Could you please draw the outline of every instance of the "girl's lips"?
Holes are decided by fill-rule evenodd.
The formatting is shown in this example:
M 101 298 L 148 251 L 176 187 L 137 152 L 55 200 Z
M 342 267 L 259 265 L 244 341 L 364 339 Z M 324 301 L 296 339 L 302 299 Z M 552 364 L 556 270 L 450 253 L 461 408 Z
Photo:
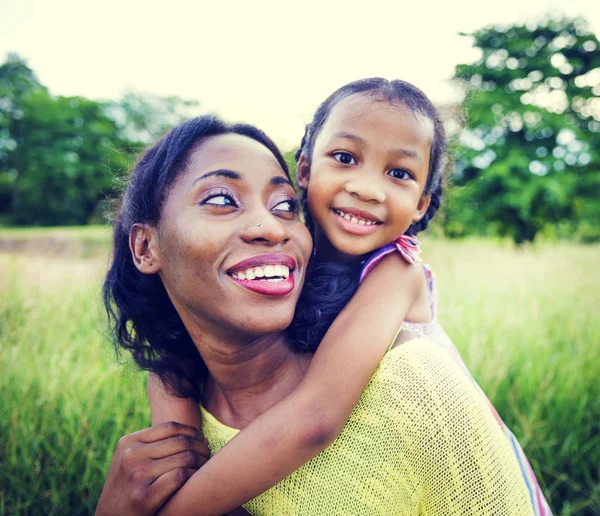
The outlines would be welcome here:
M 266 281 L 265 279 L 243 280 L 229 276 L 234 281 L 247 289 L 264 295 L 277 296 L 283 296 L 288 294 L 293 290 L 295 285 L 293 272 L 290 271 L 289 277 L 278 282 Z
M 354 235 L 361 236 L 371 234 L 378 230 L 381 224 L 363 225 L 358 224 L 346 219 L 340 215 L 334 210 L 332 210 L 336 221 L 342 230 L 346 232 Z

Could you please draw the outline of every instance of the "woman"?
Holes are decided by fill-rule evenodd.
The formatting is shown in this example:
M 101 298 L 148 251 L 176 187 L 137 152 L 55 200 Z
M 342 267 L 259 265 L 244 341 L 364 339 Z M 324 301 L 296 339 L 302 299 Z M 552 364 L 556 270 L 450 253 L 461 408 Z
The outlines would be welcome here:
M 214 449 L 298 386 L 312 357 L 296 349 L 283 331 L 291 322 L 311 251 L 310 236 L 295 213 L 295 197 L 282 156 L 263 134 L 247 126 L 228 126 L 207 117 L 181 125 L 147 153 L 132 175 L 115 235 L 115 260 L 107 279 L 105 295 L 116 302 L 119 311 L 113 313 L 121 342 L 125 342 L 141 366 L 189 380 L 177 388 L 197 395 L 201 378 L 206 434 Z M 356 514 L 439 512 L 461 500 L 466 511 L 514 514 L 528 506 L 527 497 L 512 464 L 505 461 L 508 445 L 475 390 L 465 387 L 461 371 L 438 369 L 441 362 L 432 347 L 414 341 L 387 356 L 342 435 L 332 447 L 279 485 L 254 501 L 251 508 L 258 513 L 329 513 L 340 510 Z M 146 501 L 145 509 L 156 510 L 205 459 L 206 451 L 186 428 L 158 428 L 131 435 L 116 453 L 99 506 L 100 513 L 123 505 L 118 494 L 127 502 Z M 259 282 L 252 290 L 234 280 L 236 272 L 252 266 L 282 265 L 290 269 L 289 281 L 278 283 Z M 197 502 L 210 495 L 192 478 L 164 507 L 173 514 L 201 510 Z M 409 426 L 401 429 L 394 425 L 394 411 L 408 411 Z M 232 215 L 213 217 L 232 203 L 241 208 Z M 434 371 L 441 381 L 422 371 Z M 120 481 L 128 478 L 133 487 Z

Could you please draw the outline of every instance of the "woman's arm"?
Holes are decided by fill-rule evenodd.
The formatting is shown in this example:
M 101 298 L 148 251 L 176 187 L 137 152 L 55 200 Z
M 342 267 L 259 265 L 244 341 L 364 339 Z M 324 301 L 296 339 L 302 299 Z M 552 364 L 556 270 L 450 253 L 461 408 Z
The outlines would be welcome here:
M 407 264 L 398 254 L 392 254 L 383 259 L 363 282 L 357 292 L 329 329 L 318 349 L 303 380 L 296 390 L 256 419 L 235 437 L 183 486 L 164 508 L 161 514 L 198 514 L 198 507 L 202 507 L 202 514 L 220 514 L 252 499 L 276 484 L 326 448 L 342 431 L 352 411 L 412 305 L 425 287 L 424 275 L 420 267 Z
M 194 472 L 209 459 L 209 451 L 197 429 L 177 423 L 170 422 L 123 436 L 117 445 L 96 510 L 96 516 L 115 516 L 136 514 L 142 516 L 155 514 L 168 498 L 188 480 Z

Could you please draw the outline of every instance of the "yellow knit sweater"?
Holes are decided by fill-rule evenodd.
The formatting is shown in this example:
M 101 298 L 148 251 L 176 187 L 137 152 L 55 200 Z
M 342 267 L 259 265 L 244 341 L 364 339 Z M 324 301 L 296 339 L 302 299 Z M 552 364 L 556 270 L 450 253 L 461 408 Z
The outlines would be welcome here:
M 352 414 L 343 432 L 330 447 L 267 492 L 245 504 L 246 510 L 255 515 L 479 515 L 532 515 L 533 511 L 524 481 L 508 441 L 482 398 L 446 351 L 430 341 L 417 339 L 403 344 L 387 353 Z M 202 408 L 203 429 L 213 455 L 239 431 L 220 423 Z

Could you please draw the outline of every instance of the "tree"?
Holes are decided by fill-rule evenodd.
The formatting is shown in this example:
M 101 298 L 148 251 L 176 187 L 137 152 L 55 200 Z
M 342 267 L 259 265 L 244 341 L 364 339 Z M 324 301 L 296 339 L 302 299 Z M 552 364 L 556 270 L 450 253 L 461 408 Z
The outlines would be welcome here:
M 4 189 L 2 194 L 6 201 L 3 205 L 3 212 L 13 224 L 58 225 L 87 223 L 100 201 L 113 191 L 113 176 L 108 162 L 117 170 L 126 168 L 125 156 L 117 151 L 125 144 L 120 138 L 118 125 L 105 113 L 106 105 L 80 97 L 53 97 L 39 83 L 26 63 L 13 54 L 0 68 L 0 175 Z
M 121 128 L 125 139 L 145 145 L 149 144 L 172 127 L 194 116 L 196 110 L 199 105 L 197 101 L 182 99 L 176 96 L 170 96 L 164 97 L 130 91 L 125 93 L 120 101 L 112 104 L 109 113 L 117 122 Z
M 116 195 L 115 177 L 122 176 L 128 171 L 132 154 L 136 154 L 147 144 L 170 127 L 186 118 L 198 103 L 173 97 L 161 97 L 127 93 L 120 102 L 97 102 L 80 96 L 74 97 L 53 96 L 38 81 L 33 72 L 22 59 L 12 54 L 0 68 L 0 214 L 4 222 L 25 225 L 53 225 L 86 224 L 94 217 L 98 217 L 102 202 Z
M 461 136 L 454 177 L 455 188 L 451 190 L 445 230 L 451 235 L 471 233 L 510 235 L 517 243 L 533 240 L 539 231 L 551 225 L 561 224 L 564 229 L 575 232 L 582 239 L 600 239 L 600 68 L 599 41 L 582 19 L 549 18 L 536 23 L 506 27 L 489 26 L 469 35 L 482 55 L 475 63 L 457 65 L 455 76 L 468 84 L 466 127 Z

